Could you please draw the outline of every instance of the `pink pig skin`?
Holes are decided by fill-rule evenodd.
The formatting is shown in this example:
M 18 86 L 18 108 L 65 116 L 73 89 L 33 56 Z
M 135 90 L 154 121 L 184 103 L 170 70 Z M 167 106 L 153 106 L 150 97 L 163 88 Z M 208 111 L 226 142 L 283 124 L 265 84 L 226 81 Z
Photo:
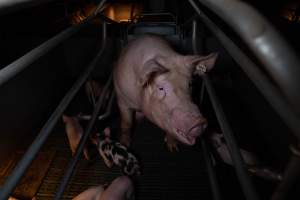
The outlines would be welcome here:
M 98 186 L 92 187 L 78 195 L 72 200 L 133 200 L 134 198 L 134 189 L 133 185 L 131 181 L 128 177 L 124 176 L 116 178 L 104 191 L 104 187 L 102 185 Z
M 203 72 L 198 70 L 204 67 L 208 71 L 213 68 L 215 62 L 217 57 L 216 53 L 209 54 L 208 56 L 192 55 L 182 55 L 174 51 L 165 40 L 158 36 L 154 35 L 143 35 L 132 41 L 124 48 L 113 71 L 114 85 L 121 116 L 121 143 L 129 147 L 131 140 L 130 136 L 135 112 L 141 112 L 144 116 L 164 130 L 167 135 L 166 139 L 173 142 L 177 140 L 188 145 L 194 145 L 196 137 L 202 134 L 207 125 L 206 119 L 204 118 L 195 104 L 193 104 L 189 93 L 189 84 L 193 74 L 203 74 Z M 172 148 L 172 144 L 167 146 Z
M 65 131 L 66 131 L 69 143 L 72 153 L 73 156 L 77 148 L 83 133 L 83 130 L 81 126 L 77 117 L 69 117 L 65 115 L 63 115 L 63 120 L 65 124 Z M 83 152 L 86 159 L 87 160 L 89 160 L 89 156 L 87 148 L 85 146 Z

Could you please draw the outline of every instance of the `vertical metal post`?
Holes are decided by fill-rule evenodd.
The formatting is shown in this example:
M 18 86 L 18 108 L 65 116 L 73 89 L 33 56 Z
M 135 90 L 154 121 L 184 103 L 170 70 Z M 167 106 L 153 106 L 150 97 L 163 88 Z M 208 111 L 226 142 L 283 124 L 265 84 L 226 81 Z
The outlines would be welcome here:
M 220 194 L 219 184 L 217 180 L 216 174 L 214 169 L 210 155 L 206 142 L 203 137 L 203 139 L 201 139 L 201 144 L 204 157 L 205 162 L 211 187 L 213 199 L 216 200 L 222 200 L 221 193 Z
M 226 118 L 222 107 L 218 99 L 217 98 L 215 91 L 209 78 L 205 73 L 203 76 L 204 83 L 206 87 L 215 112 L 225 138 L 236 172 L 238 178 L 241 185 L 243 191 L 247 200 L 258 200 L 259 198 L 254 187 L 247 170 L 244 162 L 242 158 L 236 141 L 233 135 L 232 131 Z
M 235 168 L 237 176 L 241 184 L 242 188 L 247 200 L 257 200 L 259 199 L 248 172 L 242 158 L 238 147 L 228 122 L 223 111 L 223 109 L 216 96 L 215 91 L 209 78 L 205 73 L 202 77 L 203 77 L 203 81 L 207 90 L 215 112 L 223 133 L 226 141 L 228 145 L 229 151 L 233 161 Z M 193 43 L 195 43 L 196 35 L 196 30 L 193 30 L 193 34 L 192 39 L 193 39 Z M 196 23 L 194 21 L 193 23 L 193 29 L 197 28 L 196 27 Z M 196 45 L 193 45 L 194 51 L 195 53 L 196 51 Z M 191 5 L 193 2 L 195 5 L 194 1 L 190 1 Z
M 206 138 L 202 138 L 201 140 L 201 144 L 204 158 L 206 165 L 207 170 L 211 188 L 212 192 L 213 199 L 216 200 L 222 200 L 220 192 L 219 185 L 217 179 L 212 163 L 206 142 L 204 139 Z M 198 54 L 197 35 L 197 21 L 195 20 L 193 20 L 192 25 L 192 42 L 193 52 L 194 54 Z M 200 94 L 200 106 L 203 102 L 205 87 L 204 82 L 202 82 L 202 84 Z

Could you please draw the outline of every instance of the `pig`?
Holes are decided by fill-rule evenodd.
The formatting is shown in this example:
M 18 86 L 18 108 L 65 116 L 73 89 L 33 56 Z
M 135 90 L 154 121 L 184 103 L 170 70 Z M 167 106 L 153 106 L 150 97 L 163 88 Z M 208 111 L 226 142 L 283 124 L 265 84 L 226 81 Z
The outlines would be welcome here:
M 113 71 L 113 81 L 121 117 L 121 127 L 120 142 L 128 147 L 131 142 L 131 131 L 134 117 L 136 112 L 141 113 L 152 122 L 165 131 L 166 135 L 165 139 L 170 150 L 171 151 L 177 148 L 177 141 L 189 145 L 194 145 L 196 138 L 202 134 L 207 125 L 207 120 L 203 117 L 198 108 L 192 101 L 189 93 L 189 89 L 192 77 L 195 74 L 200 75 L 211 70 L 215 63 L 217 57 L 217 53 L 212 53 L 206 56 L 196 55 L 182 55 L 173 50 L 169 44 L 161 37 L 156 35 L 146 34 L 137 37 L 135 40 L 129 42 L 127 46 L 122 51 Z
M 270 168 L 262 164 L 258 158 L 254 153 L 248 151 L 241 148 L 239 149 L 240 153 L 246 165 L 248 171 L 252 174 L 263 179 L 273 181 L 281 181 L 282 179 L 282 174 L 281 174 Z M 209 139 L 216 152 L 223 162 L 227 164 L 232 166 L 233 162 L 227 145 L 223 134 L 214 132 L 209 135 Z
M 65 123 L 65 131 L 66 131 L 72 155 L 74 155 L 74 154 L 79 143 L 83 133 L 83 129 L 79 121 L 79 119 L 88 120 L 90 120 L 90 116 L 83 115 L 80 113 L 77 115 L 71 116 L 67 116 L 65 113 L 62 118 L 64 123 Z M 98 82 L 94 80 L 90 80 L 85 83 L 85 93 L 89 101 L 84 102 L 89 103 L 93 106 L 95 106 L 97 98 L 101 95 L 103 88 L 103 86 Z M 83 152 L 84 152 L 84 156 L 87 160 L 91 159 L 89 157 L 88 150 L 87 146 L 85 146 Z
M 102 185 L 98 186 L 92 187 L 83 192 L 74 198 L 72 199 L 75 200 L 133 200 L 134 198 L 134 189 L 132 181 L 126 176 L 116 178 L 105 190 Z
M 72 154 L 73 155 L 74 155 L 83 133 L 83 130 L 81 126 L 77 117 L 70 117 L 66 115 L 62 115 L 64 116 L 62 117 L 65 124 L 65 130 L 67 134 L 68 139 Z M 85 146 L 83 151 L 85 159 L 88 160 L 89 160 L 89 156 L 87 147 Z

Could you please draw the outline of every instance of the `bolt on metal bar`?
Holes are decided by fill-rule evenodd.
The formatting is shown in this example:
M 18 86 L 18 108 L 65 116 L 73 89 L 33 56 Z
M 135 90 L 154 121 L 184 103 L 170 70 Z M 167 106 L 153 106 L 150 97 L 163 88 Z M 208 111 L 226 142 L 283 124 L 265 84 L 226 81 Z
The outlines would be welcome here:
M 64 97 L 57 107 L 48 120 L 42 128 L 38 135 L 24 155 L 18 163 L 11 174 L 9 175 L 0 191 L 0 200 L 6 200 L 13 191 L 17 184 L 21 179 L 23 175 L 30 165 L 33 160 L 36 156 L 42 146 L 46 141 L 57 122 L 66 108 L 90 74 L 98 62 L 104 50 L 106 42 L 106 24 L 107 23 L 103 22 L 102 29 L 103 34 L 102 35 L 102 44 L 101 48 L 96 56 L 87 68 Z
M 245 2 L 237 0 L 199 0 L 200 3 L 211 10 L 235 30 L 239 35 L 248 45 L 248 46 L 260 61 L 262 62 L 263 66 L 285 95 L 290 103 L 297 112 L 297 114 L 300 114 L 300 61 L 295 52 L 290 47 L 288 44 L 263 16 Z
M 105 86 L 101 95 L 97 102 L 94 110 L 92 115 L 92 119 L 90 120 L 88 125 L 83 135 L 77 148 L 74 156 L 70 162 L 62 180 L 58 188 L 55 196 L 54 199 L 57 200 L 61 199 L 62 196 L 66 186 L 67 186 L 68 182 L 72 175 L 74 171 L 74 169 L 82 154 L 83 149 L 86 142 L 91 132 L 98 117 L 98 114 L 103 104 L 104 98 L 112 82 L 112 75 L 110 75 L 110 77 Z M 102 120 L 109 116 L 110 112 L 111 112 L 111 108 L 114 97 L 114 93 L 112 93 L 109 102 L 108 108 L 106 112 L 102 116 Z
M 229 123 L 226 118 L 222 107 L 218 99 L 209 77 L 205 74 L 202 76 L 208 93 L 221 128 L 228 146 L 229 152 L 233 161 L 237 176 L 241 185 L 243 191 L 247 200 L 258 200 L 259 198 L 254 187 L 251 179 L 247 170 L 244 162 L 242 158 L 238 147 L 230 126 Z
M 257 65 L 256 65 L 234 44 L 232 40 L 229 39 L 223 31 L 219 28 L 202 12 L 200 10 L 196 5 L 197 4 L 192 4 L 195 10 L 199 15 L 200 18 L 213 33 L 223 45 L 232 57 L 239 65 L 253 83 L 274 109 L 277 113 L 283 120 L 286 124 L 292 131 L 295 136 L 300 140 L 300 119 L 299 117 L 286 101 L 276 87 L 270 83 L 268 79 L 262 72 Z

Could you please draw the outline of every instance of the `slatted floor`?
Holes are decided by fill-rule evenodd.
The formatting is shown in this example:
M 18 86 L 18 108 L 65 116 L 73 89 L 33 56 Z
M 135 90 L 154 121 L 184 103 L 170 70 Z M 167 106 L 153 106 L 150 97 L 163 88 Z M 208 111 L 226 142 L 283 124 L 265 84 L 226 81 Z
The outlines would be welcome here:
M 182 200 L 186 199 L 193 200 L 200 199 L 207 200 L 211 199 L 209 184 L 202 156 L 197 146 L 191 147 L 180 146 L 180 153 L 170 153 L 167 149 L 163 141 L 163 132 L 149 122 L 145 120 L 137 126 L 132 147 L 141 159 L 143 166 L 143 174 L 136 182 L 136 199 L 141 200 L 165 200 L 169 199 L 176 200 Z M 97 157 L 94 162 L 89 162 L 81 160 L 64 194 L 63 199 L 70 199 L 91 186 L 97 185 L 109 182 L 121 174 L 118 168 L 107 169 L 100 157 Z M 56 188 L 71 156 L 66 141 L 66 137 L 64 131 L 56 131 L 46 146 L 48 148 L 55 148 L 57 153 L 55 158 L 49 170 L 47 175 L 42 184 L 37 195 L 37 199 L 52 199 Z

